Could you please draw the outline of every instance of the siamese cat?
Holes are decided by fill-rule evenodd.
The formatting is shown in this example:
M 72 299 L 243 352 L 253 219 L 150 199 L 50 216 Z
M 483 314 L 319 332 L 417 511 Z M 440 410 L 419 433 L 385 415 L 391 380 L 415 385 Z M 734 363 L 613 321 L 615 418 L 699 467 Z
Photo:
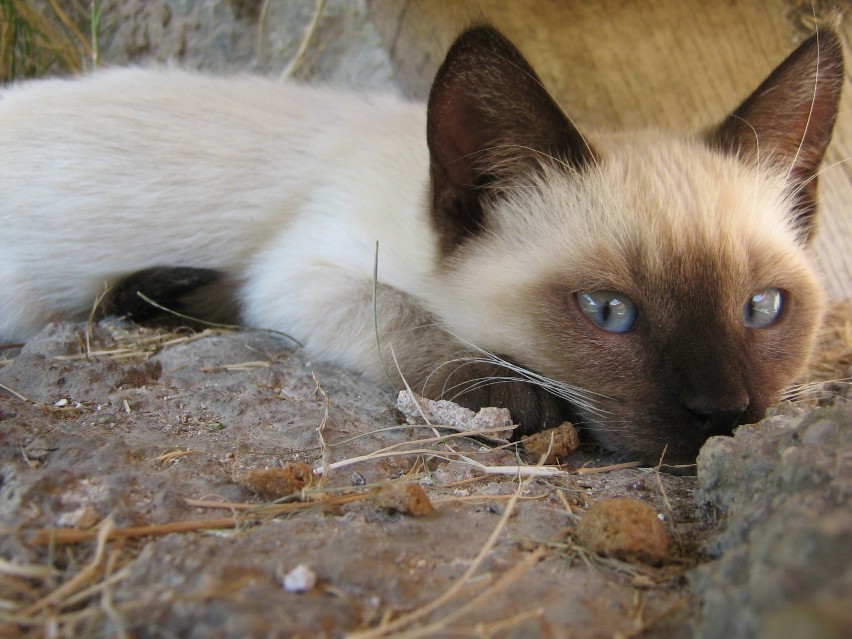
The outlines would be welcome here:
M 839 36 L 827 29 L 803 43 L 721 125 L 693 139 L 676 139 L 659 133 L 615 134 L 581 133 L 553 100 L 519 50 L 489 25 L 465 31 L 448 51 L 425 106 L 384 95 L 360 95 L 251 77 L 211 77 L 175 69 L 116 68 L 77 78 L 34 81 L 4 88 L 0 103 L 0 342 L 24 342 L 50 321 L 84 319 L 105 287 L 111 287 L 110 310 L 140 312 L 139 290 L 168 307 L 203 316 L 232 309 L 245 326 L 280 330 L 298 339 L 309 355 L 383 380 L 385 367 L 401 386 L 394 361 L 413 388 L 471 406 L 506 406 L 524 433 L 573 420 L 609 450 L 648 463 L 692 463 L 705 439 L 758 419 L 802 371 L 822 318 L 825 300 L 806 249 L 815 223 L 817 173 L 834 125 L 844 73 Z

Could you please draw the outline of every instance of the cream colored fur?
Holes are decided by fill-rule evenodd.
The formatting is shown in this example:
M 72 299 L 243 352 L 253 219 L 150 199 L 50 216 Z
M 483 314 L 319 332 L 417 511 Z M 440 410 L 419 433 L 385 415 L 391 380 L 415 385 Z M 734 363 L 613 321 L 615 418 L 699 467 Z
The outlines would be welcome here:
M 246 324 L 288 331 L 304 341 L 311 353 L 376 374 L 372 320 L 362 339 L 353 331 L 342 331 L 336 314 L 351 315 L 352 300 L 372 278 L 376 241 L 381 245 L 381 281 L 396 289 L 413 293 L 423 287 L 435 262 L 435 248 L 425 216 L 427 152 L 424 109 L 389 96 L 358 96 L 328 89 L 308 88 L 257 78 L 212 78 L 173 69 L 123 69 L 98 73 L 80 80 L 52 80 L 8 88 L 0 98 L 0 165 L 0 340 L 27 340 L 48 321 L 85 317 L 99 292 L 118 277 L 154 265 L 183 265 L 227 270 L 239 282 Z

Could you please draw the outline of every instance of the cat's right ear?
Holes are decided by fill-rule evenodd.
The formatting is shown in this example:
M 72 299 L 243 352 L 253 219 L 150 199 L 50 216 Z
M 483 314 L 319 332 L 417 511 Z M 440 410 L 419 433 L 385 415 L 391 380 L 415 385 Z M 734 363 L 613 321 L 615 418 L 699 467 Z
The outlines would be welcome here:
M 710 134 L 711 144 L 755 163 L 771 163 L 786 174 L 794 208 L 794 223 L 806 240 L 814 225 L 817 202 L 817 174 L 831 137 L 838 110 L 844 72 L 842 45 L 839 36 L 831 29 L 823 29 L 803 43 L 771 73 L 752 95 L 748 98 Z
M 441 240 L 441 250 L 448 252 L 483 229 L 485 222 L 481 204 L 485 189 L 530 171 L 535 171 L 549 158 L 573 171 L 595 161 L 594 152 L 542 85 L 537 75 L 519 51 L 502 35 L 491 26 L 470 28 L 458 38 L 449 51 L 435 78 L 428 103 L 427 140 L 430 152 L 433 206 L 432 216 Z

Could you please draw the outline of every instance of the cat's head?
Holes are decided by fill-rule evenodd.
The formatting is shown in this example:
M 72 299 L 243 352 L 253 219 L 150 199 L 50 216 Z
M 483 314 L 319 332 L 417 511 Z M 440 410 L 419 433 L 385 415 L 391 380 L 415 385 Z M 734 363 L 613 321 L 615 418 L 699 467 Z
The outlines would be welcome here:
M 839 37 L 827 29 L 802 44 L 738 109 L 711 132 L 692 140 L 677 140 L 658 134 L 583 136 L 552 99 L 521 54 L 493 28 L 479 27 L 464 33 L 450 51 L 434 82 L 429 104 L 428 139 L 431 154 L 432 214 L 443 257 L 433 301 L 453 332 L 565 385 L 583 390 L 589 404 L 573 406 L 576 415 L 605 447 L 652 464 L 666 451 L 666 462 L 691 463 L 708 435 L 730 434 L 735 424 L 756 422 L 804 368 L 821 321 L 825 300 L 805 249 L 816 219 L 816 175 L 833 128 L 844 73 Z

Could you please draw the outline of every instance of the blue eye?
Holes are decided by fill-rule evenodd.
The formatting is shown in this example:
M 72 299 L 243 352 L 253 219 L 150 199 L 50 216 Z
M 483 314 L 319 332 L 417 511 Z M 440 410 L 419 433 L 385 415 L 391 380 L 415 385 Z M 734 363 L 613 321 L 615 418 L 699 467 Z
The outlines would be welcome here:
M 633 327 L 638 314 L 634 303 L 626 296 L 616 291 L 599 291 L 578 293 L 576 297 L 581 311 L 596 325 L 604 330 L 614 333 L 623 333 L 628 331 Z
M 779 318 L 782 308 L 783 296 L 782 291 L 776 288 L 767 288 L 758 291 L 752 295 L 743 308 L 743 318 L 745 326 L 749 328 L 764 328 L 772 324 Z

